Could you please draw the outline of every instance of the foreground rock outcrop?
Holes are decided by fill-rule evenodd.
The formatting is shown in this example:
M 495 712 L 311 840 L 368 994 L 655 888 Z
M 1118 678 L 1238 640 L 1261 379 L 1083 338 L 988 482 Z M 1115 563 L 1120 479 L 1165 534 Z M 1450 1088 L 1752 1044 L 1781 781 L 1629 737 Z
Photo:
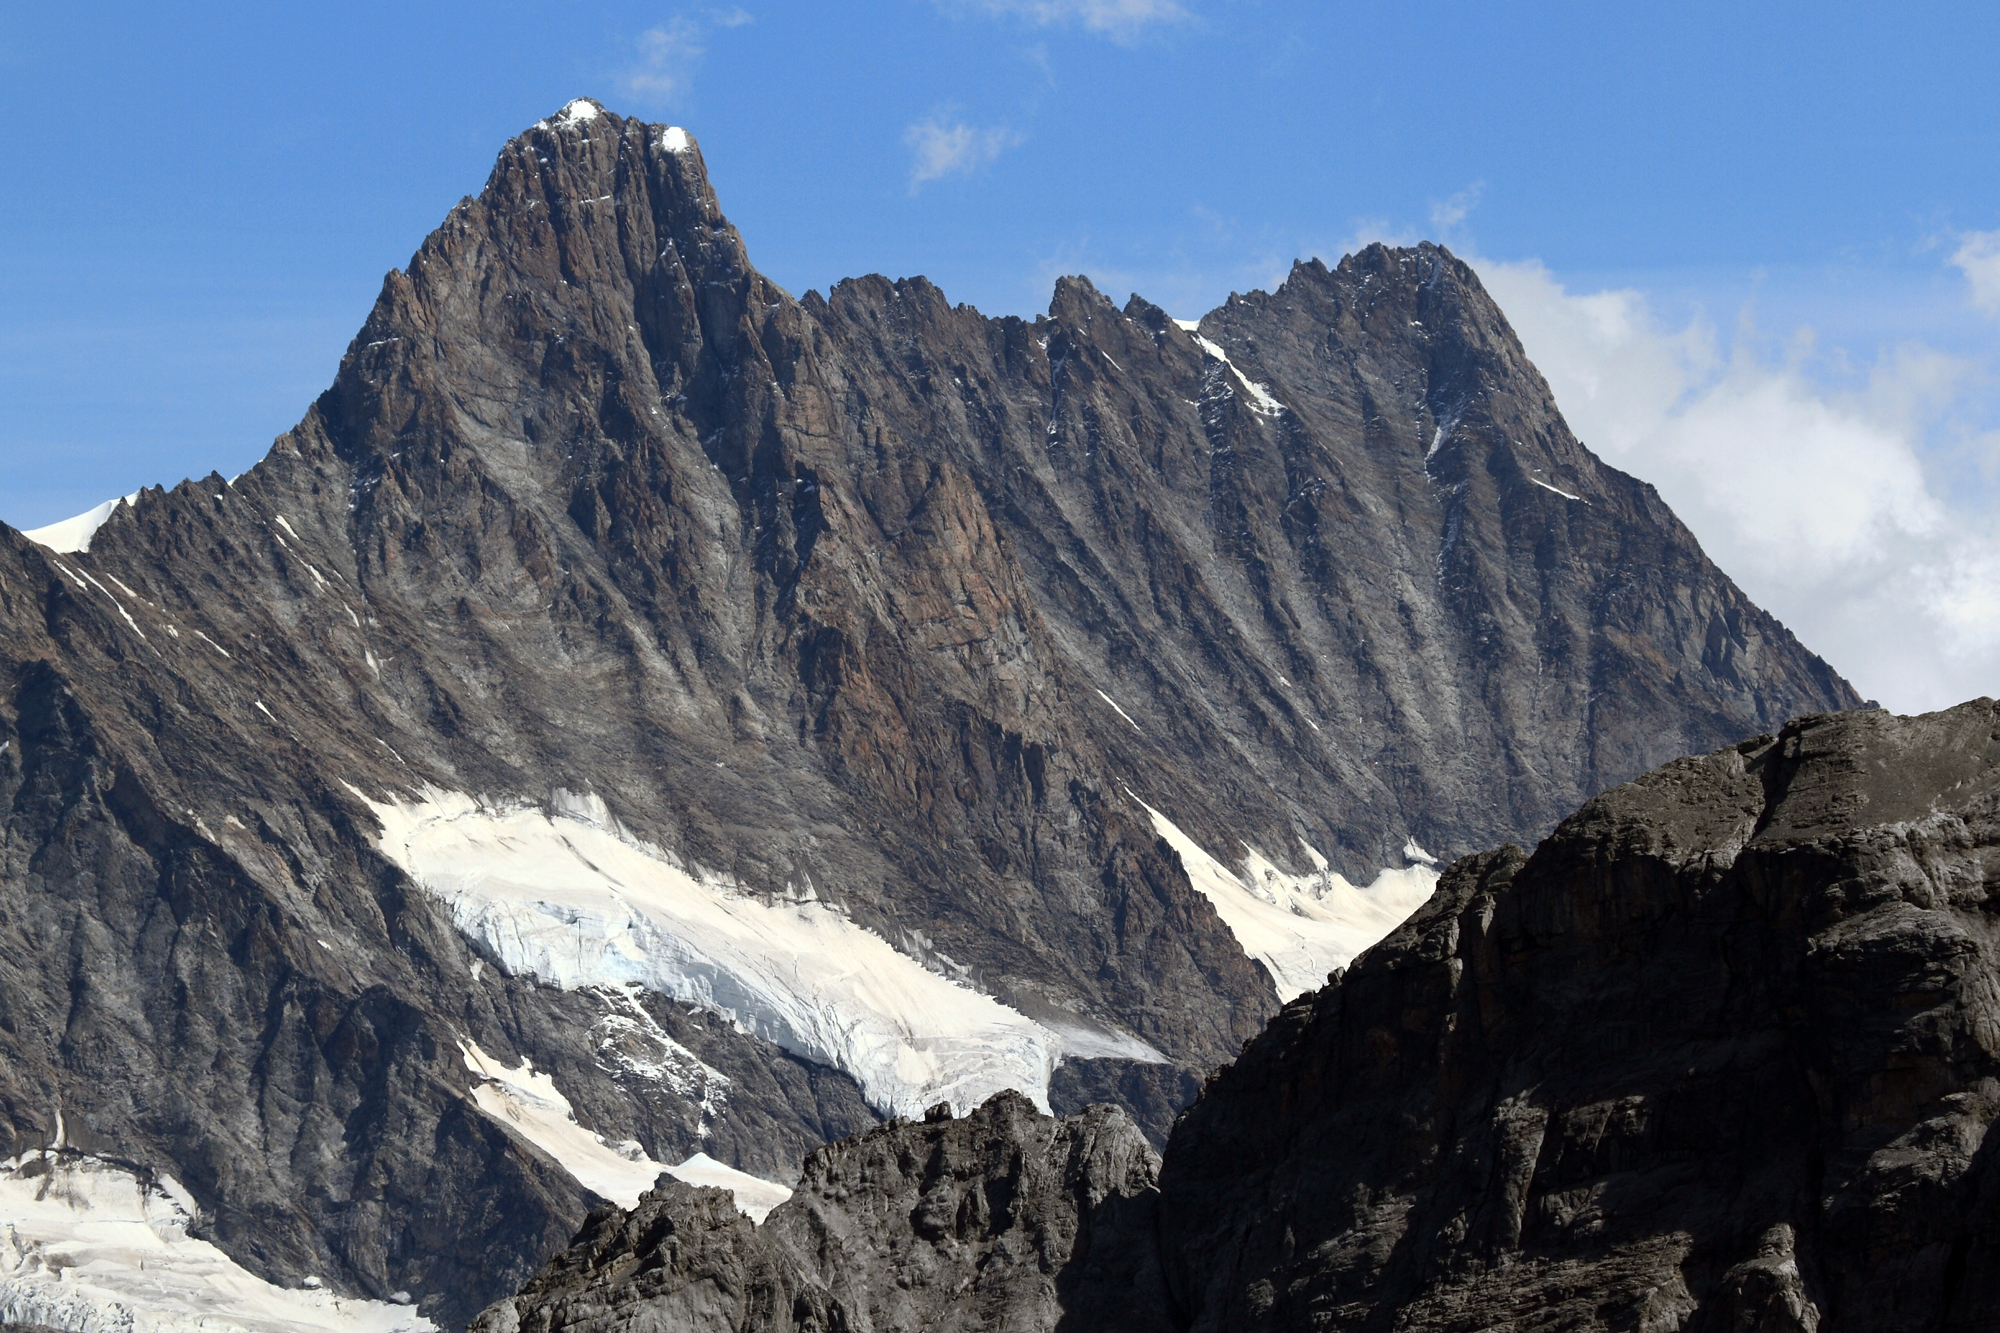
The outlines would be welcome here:
M 592 1215 L 577 1239 L 518 1295 L 498 1303 L 472 1322 L 471 1333 L 771 1333 L 776 1330 L 965 1330 L 1053 1328 L 1066 1311 L 1087 1310 L 1100 1318 L 1130 1317 L 1148 1297 L 1158 1318 L 1160 1285 L 1150 1254 L 1158 1157 L 1122 1110 L 1104 1105 L 1057 1121 L 1017 1094 L 1003 1092 L 957 1121 L 943 1105 L 921 1123 L 900 1122 L 819 1150 L 806 1159 L 797 1193 L 757 1227 L 736 1212 L 724 1191 L 694 1188 L 665 1177 L 631 1212 L 611 1208 Z
M 1081 1127 L 990 1106 L 958 1127 L 900 1126 L 821 1152 L 805 1189 L 763 1229 L 731 1232 L 766 1265 L 750 1288 L 787 1295 L 690 1323 L 658 1323 L 629 1266 L 659 1261 L 660 1213 L 699 1221 L 713 1205 L 682 1193 L 660 1198 L 644 1238 L 609 1217 L 482 1328 L 613 1329 L 1122 1330 L 1126 1333 L 1261 1330 L 1610 1330 L 1787 1333 L 1993 1329 L 2000 1313 L 2000 935 L 2000 705 L 1985 699 L 1919 718 L 1867 712 L 1805 718 L 1772 735 L 1666 766 L 1589 802 L 1530 855 L 1512 846 L 1460 860 L 1425 910 L 1324 989 L 1287 1007 L 1177 1122 L 1154 1190 L 1136 1148 L 1099 1174 L 1043 1170 L 1051 1186 L 1012 1194 L 1009 1237 L 958 1250 L 997 1164 L 1037 1160 Z M 990 1265 L 959 1302 L 934 1301 L 970 1262 Z M 936 1141 L 954 1132 L 960 1157 L 986 1166 L 939 1173 Z M 1043 1283 L 1010 1286 L 1037 1264 L 1060 1264 L 1069 1236 L 1069 1264 Z M 822 1298 L 841 1284 L 870 1296 L 836 1308 Z
M 1771 737 L 1669 765 L 1588 803 L 1530 856 L 1508 847 L 1454 865 L 1430 906 L 1326 989 L 1289 1007 L 1177 1125 L 1162 1175 L 1162 1218 L 1179 1327 L 1203 1330 L 1397 1328 L 1990 1329 L 2000 1305 L 2000 1162 L 1990 1130 L 2000 1102 L 2000 705 L 1983 700 L 1915 719 L 1868 711 L 1803 719 Z

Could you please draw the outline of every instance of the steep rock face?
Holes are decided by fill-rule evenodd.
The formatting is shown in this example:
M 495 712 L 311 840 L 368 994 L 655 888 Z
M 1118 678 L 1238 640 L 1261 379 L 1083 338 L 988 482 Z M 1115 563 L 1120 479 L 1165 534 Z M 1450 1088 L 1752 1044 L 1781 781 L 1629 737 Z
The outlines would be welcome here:
M 1121 312 L 1080 279 L 1060 283 L 1048 318 L 988 320 L 918 280 L 860 279 L 796 301 L 753 270 L 687 136 L 578 103 L 507 144 L 489 182 L 392 275 L 329 390 L 251 473 L 145 492 L 67 554 L 0 535 L 0 1134 L 18 1153 L 57 1141 L 175 1176 L 200 1203 L 202 1232 L 259 1275 L 379 1297 L 406 1289 L 448 1323 L 518 1285 L 597 1202 L 542 1140 L 480 1108 L 474 1052 L 551 1081 L 583 1131 L 669 1164 L 698 1152 L 777 1178 L 806 1150 L 952 1079 L 1042 1089 L 1058 1109 L 1111 1095 L 1159 1136 L 1205 1070 L 1238 1048 L 1282 998 L 1209 895 L 1260 902 L 1284 922 L 1402 860 L 1412 838 L 1441 853 L 1537 835 L 1581 796 L 1668 757 L 1854 700 L 1851 689 L 1731 586 L 1654 496 L 1577 445 L 1471 270 L 1433 246 L 1299 266 L 1277 294 L 1236 299 L 1191 332 L 1137 299 Z M 802 920 L 842 947 L 887 940 L 906 966 L 869 1028 L 816 992 L 774 1015 L 786 955 L 748 959 L 602 905 L 636 899 L 586 857 L 515 864 L 511 817 L 574 851 L 589 835 L 656 868 L 655 901 L 722 920 Z M 962 1033 L 897 1027 L 939 977 L 1019 1046 L 998 1063 Z M 892 1085 L 797 1014 L 886 1049 Z
M 1177 1123 L 1154 1189 L 1151 1157 L 1116 1110 L 1051 1123 L 1017 1098 L 998 1098 L 965 1121 L 888 1127 L 816 1153 L 797 1194 L 760 1229 L 728 1221 L 726 1248 L 709 1242 L 714 1206 L 681 1187 L 662 1190 L 631 1216 L 604 1214 L 522 1294 L 482 1317 L 484 1333 L 652 1329 L 1299 1330 L 1303 1329 L 1964 1330 L 1990 1328 L 2000 1293 L 2000 1171 L 1989 1132 L 2000 1109 L 2000 875 L 2000 705 L 1985 699 L 1918 719 L 1869 712 L 1803 719 L 1779 733 L 1667 766 L 1591 801 L 1530 856 L 1511 847 L 1461 860 L 1424 911 L 1324 990 L 1290 1005 Z M 734 1301 L 678 1323 L 701 1281 Z
M 755 1228 L 713 1190 L 698 1190 L 666 1178 L 631 1211 L 609 1209 L 593 1215 L 568 1251 L 554 1259 L 522 1292 L 487 1309 L 471 1326 L 473 1333 L 667 1333 L 771 1333 L 803 1329 L 916 1330 L 1054 1329 L 1066 1311 L 1161 1315 L 1157 1269 L 1128 1270 L 1104 1261 L 1111 1256 L 1146 1255 L 1158 1158 L 1123 1111 L 1104 1105 L 1062 1120 L 1050 1119 L 1017 1093 L 1001 1093 L 959 1121 L 943 1106 L 921 1123 L 898 1123 L 820 1150 L 806 1160 L 796 1195 Z
M 1992 924 L 2000 884 L 2000 706 L 1981 700 L 1917 719 L 1870 712 L 1804 719 L 1771 736 L 1668 766 L 1591 801 L 1529 857 L 1512 847 L 1455 864 L 1424 911 L 1323 991 L 1292 1004 L 1178 1123 L 1165 1158 L 1160 1206 L 1178 1329 L 1306 1328 L 1965 1329 L 1989 1327 L 2000 1292 L 2000 1180 L 1988 1131 L 2000 1106 L 2000 945 Z

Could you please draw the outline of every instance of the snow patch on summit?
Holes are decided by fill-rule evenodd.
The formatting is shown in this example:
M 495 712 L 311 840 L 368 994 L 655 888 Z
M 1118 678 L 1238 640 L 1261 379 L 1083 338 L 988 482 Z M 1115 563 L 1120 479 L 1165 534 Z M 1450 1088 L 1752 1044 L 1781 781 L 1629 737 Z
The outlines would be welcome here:
M 978 991 L 956 984 L 858 924 L 811 889 L 759 896 L 699 866 L 686 866 L 622 828 L 598 796 L 559 793 L 546 809 L 523 802 L 494 803 L 426 787 L 414 801 L 367 802 L 383 825 L 382 852 L 449 907 L 456 925 L 516 975 L 531 974 L 566 989 L 637 986 L 723 1014 L 742 1028 L 795 1053 L 842 1069 L 856 1078 L 871 1105 L 909 1117 L 942 1100 L 969 1107 L 1006 1088 L 1018 1089 L 1046 1110 L 1049 1077 L 1070 1046 L 1063 1034 Z
M 1318 869 L 1310 875 L 1289 875 L 1247 844 L 1241 870 L 1233 870 L 1205 850 L 1162 813 L 1126 791 L 1150 816 L 1157 834 L 1178 852 L 1192 885 L 1208 899 L 1248 955 L 1264 963 L 1276 983 L 1281 1002 L 1326 985 L 1327 975 L 1388 935 L 1431 896 L 1440 875 L 1424 863 L 1380 871 L 1368 887 L 1358 887 L 1330 869 L 1322 855 L 1308 845 L 1305 850 Z
M 129 495 L 108 500 L 83 513 L 55 523 L 23 532 L 24 536 L 51 551 L 67 554 L 87 553 L 94 534 L 120 505 L 135 505 L 140 493 L 136 491 Z
M 659 140 L 659 146 L 666 151 L 678 154 L 688 151 L 692 146 L 691 136 L 682 128 L 677 126 L 669 126 L 662 130 Z

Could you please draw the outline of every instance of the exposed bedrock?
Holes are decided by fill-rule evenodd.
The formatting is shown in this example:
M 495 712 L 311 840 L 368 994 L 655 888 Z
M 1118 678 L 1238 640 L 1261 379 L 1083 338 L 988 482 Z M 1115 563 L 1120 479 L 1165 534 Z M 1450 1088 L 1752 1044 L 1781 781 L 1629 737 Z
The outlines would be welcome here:
M 1177 1124 L 1162 1175 L 1162 1228 L 1178 1326 L 1192 1329 L 1513 1328 L 1877 1330 L 1990 1328 L 2000 1304 L 2000 1174 L 1989 1129 L 2000 1106 L 2000 706 L 1981 700 L 1915 719 L 1868 711 L 1804 719 L 1769 737 L 1669 765 L 1589 802 L 1529 857 L 1511 847 L 1458 862 L 1422 913 L 1321 992 L 1291 1005 Z
M 605 1213 L 520 1296 L 484 1316 L 485 1332 L 643 1329 L 1283 1330 L 1990 1330 L 2000 1306 L 2000 1170 L 1990 1134 L 2000 1088 L 2000 705 L 1982 700 L 1916 719 L 1868 711 L 1800 720 L 1777 735 L 1671 764 L 1589 802 L 1530 856 L 1512 847 L 1459 860 L 1422 913 L 1324 989 L 1289 1006 L 1176 1124 L 1154 1187 L 1151 1159 L 1121 1114 L 1105 1107 L 1053 1122 L 1018 1100 L 992 1102 L 963 1121 L 892 1125 L 814 1155 L 798 1196 L 754 1229 L 681 1187 L 664 1190 L 631 1217 Z
M 1112 1098 L 1158 1137 L 1194 1086 L 1280 1007 L 1422 900 L 1431 858 L 1540 837 L 1583 798 L 1668 759 L 1858 701 L 1849 686 L 1718 572 L 1654 492 L 1577 442 L 1472 270 L 1435 245 L 1299 264 L 1278 291 L 1237 297 L 1189 330 L 1140 298 L 1116 307 L 1082 278 L 1060 281 L 1046 317 L 989 319 L 918 279 L 861 278 L 794 299 L 754 270 L 689 137 L 578 102 L 505 144 L 489 181 L 392 273 L 328 389 L 248 474 L 146 490 L 71 551 L 0 536 L 0 1150 L 70 1147 L 177 1180 L 197 1206 L 195 1229 L 260 1278 L 384 1301 L 403 1291 L 447 1325 L 519 1286 L 601 1201 L 557 1140 L 634 1169 L 701 1155 L 782 1181 L 806 1150 L 946 1088 L 966 1104 L 1015 1086 L 1063 1110 Z M 494 1112 L 501 1085 L 542 1096 L 539 1122 Z
M 1132 1317 L 1142 1306 L 1159 1319 L 1161 1288 L 1150 1248 L 1158 1157 L 1122 1109 L 1102 1105 L 1065 1119 L 1050 1119 L 1019 1094 L 1001 1093 L 959 1120 L 942 1104 L 921 1122 L 899 1122 L 821 1149 L 805 1160 L 796 1194 L 756 1227 L 736 1213 L 721 1191 L 693 1188 L 666 1178 L 630 1212 L 611 1208 L 592 1215 L 575 1242 L 517 1295 L 483 1312 L 472 1333 L 773 1333 L 777 1330 L 1026 1330 L 1054 1328 L 1068 1310 L 1107 1319 Z

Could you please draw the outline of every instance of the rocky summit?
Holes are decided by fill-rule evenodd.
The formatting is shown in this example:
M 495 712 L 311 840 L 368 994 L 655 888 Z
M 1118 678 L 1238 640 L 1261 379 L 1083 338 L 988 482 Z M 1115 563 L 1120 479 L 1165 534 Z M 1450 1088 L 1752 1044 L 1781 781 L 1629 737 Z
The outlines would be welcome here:
M 1759 1333 L 1993 1329 L 2000 1306 L 2000 1163 L 1988 1138 L 2000 1105 L 2000 944 L 1991 925 L 2000 889 L 2000 706 L 1986 699 L 1916 719 L 1871 712 L 1802 719 L 1779 733 L 1669 765 L 1589 802 L 1530 855 L 1513 846 L 1458 861 L 1424 910 L 1322 990 L 1292 1003 L 1178 1121 L 1158 1171 L 1111 1107 L 1059 1122 L 997 1100 L 962 1122 L 889 1127 L 814 1155 L 797 1194 L 758 1229 L 732 1216 L 728 1262 L 710 1238 L 715 1204 L 667 1181 L 631 1217 L 610 1209 L 520 1294 L 481 1317 L 480 1333 L 902 1329 L 1191 1333 L 1196 1330 L 1755 1330 Z
M 250 473 L 153 489 L 35 535 L 0 530 L 0 1184 L 17 1239 L 0 1250 L 0 1306 L 12 1319 L 72 1326 L 153 1300 L 221 1327 L 453 1327 L 527 1280 L 602 1203 L 636 1204 L 665 1168 L 760 1212 L 779 1206 L 804 1154 L 883 1121 L 1018 1090 L 1040 1113 L 1113 1102 L 1156 1144 L 1214 1067 L 1430 897 L 1442 862 L 1509 841 L 1532 845 L 1582 800 L 1667 761 L 1861 701 L 1718 570 L 1648 485 L 1605 465 L 1576 440 L 1475 273 L 1440 247 L 1370 248 L 1188 321 L 1065 278 L 1043 318 L 987 318 L 919 279 L 860 278 L 796 298 L 758 274 L 715 199 L 693 137 L 576 101 L 506 144 L 489 180 L 393 273 L 326 391 Z M 78 1237 L 90 1215 L 144 1222 L 157 1253 Z

